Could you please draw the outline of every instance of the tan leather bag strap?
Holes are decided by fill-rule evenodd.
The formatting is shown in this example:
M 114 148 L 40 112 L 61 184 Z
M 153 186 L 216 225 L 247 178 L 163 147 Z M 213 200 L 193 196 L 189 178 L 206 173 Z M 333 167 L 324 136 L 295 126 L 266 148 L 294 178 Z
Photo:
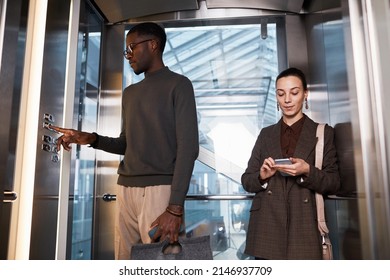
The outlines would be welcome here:
M 318 169 L 322 169 L 323 156 L 324 144 L 324 132 L 325 124 L 319 124 L 317 128 L 317 134 L 316 132 L 317 140 L 315 158 L 315 165 Z M 318 228 L 321 234 L 322 235 L 326 235 L 324 234 L 329 233 L 329 231 L 326 224 L 324 206 L 324 202 L 322 194 L 316 193 L 316 202 L 317 212 Z

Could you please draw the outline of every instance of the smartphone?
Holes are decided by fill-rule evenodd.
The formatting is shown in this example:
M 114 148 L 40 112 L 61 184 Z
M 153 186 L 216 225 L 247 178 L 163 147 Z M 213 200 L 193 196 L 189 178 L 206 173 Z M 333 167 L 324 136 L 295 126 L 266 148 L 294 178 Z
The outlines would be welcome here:
M 285 158 L 281 159 L 275 159 L 275 164 L 280 165 L 285 165 L 292 164 L 292 163 L 289 158 Z
M 158 226 L 153 227 L 151 230 L 150 229 L 148 233 L 150 238 L 153 239 L 154 234 L 157 232 L 158 228 Z M 184 230 L 184 226 L 182 223 L 179 230 L 179 233 L 183 231 Z M 158 241 L 157 239 L 156 241 Z
M 287 165 L 292 164 L 292 163 L 289 158 L 285 158 L 281 159 L 275 159 L 275 164 L 280 165 Z M 290 176 L 292 175 L 279 171 L 280 172 L 282 176 Z

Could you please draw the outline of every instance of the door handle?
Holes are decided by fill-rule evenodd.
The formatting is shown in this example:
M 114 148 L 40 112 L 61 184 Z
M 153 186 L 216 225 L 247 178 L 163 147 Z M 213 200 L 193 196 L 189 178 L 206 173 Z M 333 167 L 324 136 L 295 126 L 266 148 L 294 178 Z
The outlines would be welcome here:
M 15 201 L 17 198 L 17 193 L 13 191 L 4 191 L 3 198 L 3 202 L 6 202 L 7 203 Z
M 116 195 L 111 194 L 107 193 L 104 193 L 102 197 L 103 201 L 109 202 L 111 201 L 115 201 L 116 199 Z

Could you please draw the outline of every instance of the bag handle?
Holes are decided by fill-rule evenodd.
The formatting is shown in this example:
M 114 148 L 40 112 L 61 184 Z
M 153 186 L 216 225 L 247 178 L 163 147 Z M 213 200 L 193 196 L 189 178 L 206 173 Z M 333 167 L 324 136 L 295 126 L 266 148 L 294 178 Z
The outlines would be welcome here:
M 316 149 L 315 156 L 315 165 L 318 169 L 322 169 L 323 156 L 324 144 L 324 134 L 325 124 L 318 124 L 316 133 L 317 139 Z M 322 236 L 323 236 L 328 233 L 329 233 L 329 229 L 327 227 L 325 219 L 324 206 L 324 202 L 322 194 L 316 193 L 316 200 L 317 214 L 318 228 Z

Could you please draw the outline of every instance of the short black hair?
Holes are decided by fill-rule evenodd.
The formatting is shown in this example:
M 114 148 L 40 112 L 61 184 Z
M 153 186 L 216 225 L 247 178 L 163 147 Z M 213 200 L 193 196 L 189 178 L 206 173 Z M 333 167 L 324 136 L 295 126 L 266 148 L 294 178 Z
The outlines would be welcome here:
M 136 33 L 139 35 L 151 35 L 158 38 L 159 43 L 159 47 L 161 52 L 163 52 L 165 48 L 166 40 L 166 34 L 164 28 L 158 24 L 153 22 L 145 22 L 136 25 L 131 28 L 127 34 L 128 35 L 132 33 Z
M 303 88 L 306 92 L 307 88 L 307 83 L 305 75 L 301 70 L 297 68 L 292 67 L 284 70 L 277 76 L 276 81 L 277 82 L 280 78 L 284 78 L 290 76 L 294 76 L 300 79 L 302 83 L 303 87 Z

